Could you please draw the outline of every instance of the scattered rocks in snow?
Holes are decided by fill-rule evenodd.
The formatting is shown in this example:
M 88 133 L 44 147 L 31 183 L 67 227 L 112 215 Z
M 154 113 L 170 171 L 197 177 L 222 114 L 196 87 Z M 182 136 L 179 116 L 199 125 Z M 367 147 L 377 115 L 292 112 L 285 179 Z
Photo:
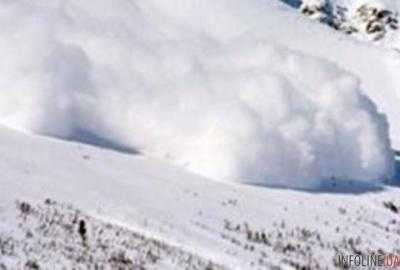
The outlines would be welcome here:
M 373 5 L 372 3 L 368 4 L 362 4 L 353 10 L 348 7 L 335 1 L 319 0 L 303 0 L 299 10 L 304 14 L 312 19 L 325 23 L 334 28 L 348 34 L 355 34 L 359 36 L 363 36 L 371 40 L 377 41 L 385 38 L 387 33 L 398 30 L 399 26 L 399 20 L 397 11 L 387 9 L 384 7 Z
M 324 0 L 314 0 L 310 1 L 303 1 L 300 7 L 301 12 L 306 15 L 315 20 L 324 21 L 328 19 L 329 17 L 329 9 L 326 1 Z
M 376 7 L 367 5 L 361 5 L 356 11 L 356 13 L 353 19 L 354 23 L 352 24 L 360 31 L 362 31 L 370 35 L 373 40 L 379 40 L 383 38 L 388 31 L 393 30 L 397 30 L 399 26 L 398 25 L 398 18 L 397 14 L 389 10 L 384 9 L 380 9 Z

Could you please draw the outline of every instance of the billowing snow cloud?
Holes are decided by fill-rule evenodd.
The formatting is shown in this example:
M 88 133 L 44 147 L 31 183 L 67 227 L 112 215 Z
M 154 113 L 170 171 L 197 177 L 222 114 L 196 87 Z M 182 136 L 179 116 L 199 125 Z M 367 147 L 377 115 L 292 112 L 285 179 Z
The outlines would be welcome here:
M 39 133 L 78 139 L 83 132 L 117 144 L 134 148 L 148 155 L 165 158 L 192 171 L 215 179 L 294 187 L 315 187 L 324 179 L 380 181 L 390 178 L 393 172 L 393 156 L 390 146 L 386 118 L 377 112 L 375 105 L 362 93 L 358 80 L 331 63 L 284 48 L 268 39 L 257 37 L 234 24 L 234 17 L 251 14 L 262 1 L 170 1 L 167 6 L 163 1 L 44 1 L 0 0 L 0 22 L 3 30 L 0 36 L 0 120 L 3 124 Z M 218 29 L 209 30 L 217 23 Z

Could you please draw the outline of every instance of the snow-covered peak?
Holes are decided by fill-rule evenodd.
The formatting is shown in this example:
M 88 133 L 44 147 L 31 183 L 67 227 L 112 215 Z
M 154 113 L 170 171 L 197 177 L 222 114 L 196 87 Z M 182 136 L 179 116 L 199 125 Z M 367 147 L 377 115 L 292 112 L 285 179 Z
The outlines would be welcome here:
M 385 184 L 400 176 L 392 148 L 400 149 L 400 58 L 398 52 L 372 42 L 361 42 L 306 18 L 279 0 L 37 0 L 0 0 L 0 252 L 0 269 L 198 269 L 325 269 L 350 268 L 339 263 L 337 254 L 399 254 L 400 190 Z M 373 19 L 372 27 L 378 27 L 388 13 L 367 6 L 360 18 Z M 313 2 L 322 16 L 319 20 L 330 23 L 329 10 L 319 2 Z M 295 7 L 298 0 L 284 0 Z M 385 35 L 379 42 L 388 41 L 389 35 Z M 254 185 L 236 184 L 231 181 L 250 183 Z M 271 188 L 275 185 L 292 189 Z

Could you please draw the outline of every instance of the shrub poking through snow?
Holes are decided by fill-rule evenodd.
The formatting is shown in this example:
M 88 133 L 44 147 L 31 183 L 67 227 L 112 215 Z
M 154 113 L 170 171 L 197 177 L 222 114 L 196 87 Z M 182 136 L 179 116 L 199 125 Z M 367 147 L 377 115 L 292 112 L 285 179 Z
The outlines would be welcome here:
M 399 212 L 399 208 L 394 204 L 392 203 L 394 202 L 388 201 L 383 203 L 384 207 L 397 214 Z

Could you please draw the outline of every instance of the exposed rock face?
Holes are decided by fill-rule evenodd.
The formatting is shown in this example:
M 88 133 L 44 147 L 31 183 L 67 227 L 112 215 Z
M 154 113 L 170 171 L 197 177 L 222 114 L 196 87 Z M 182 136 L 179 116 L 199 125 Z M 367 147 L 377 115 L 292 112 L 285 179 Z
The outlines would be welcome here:
M 384 39 L 389 32 L 397 31 L 399 27 L 398 11 L 388 9 L 382 6 L 371 4 L 362 4 L 355 8 L 351 8 L 338 1 L 326 0 L 303 0 L 300 9 L 301 12 L 312 19 L 325 23 L 336 29 L 348 34 L 352 34 L 372 40 L 376 41 Z
M 325 21 L 329 20 L 330 16 L 330 12 L 328 4 L 325 0 L 311 0 L 307 1 L 303 1 L 300 7 L 301 12 L 309 17 L 314 20 Z
M 361 5 L 356 11 L 356 13 L 353 19 L 355 27 L 357 25 L 358 30 L 364 32 L 372 37 L 373 40 L 378 40 L 384 38 L 386 33 L 389 31 L 396 30 L 398 29 L 398 14 L 386 9 L 380 9 L 376 7 L 365 5 Z

